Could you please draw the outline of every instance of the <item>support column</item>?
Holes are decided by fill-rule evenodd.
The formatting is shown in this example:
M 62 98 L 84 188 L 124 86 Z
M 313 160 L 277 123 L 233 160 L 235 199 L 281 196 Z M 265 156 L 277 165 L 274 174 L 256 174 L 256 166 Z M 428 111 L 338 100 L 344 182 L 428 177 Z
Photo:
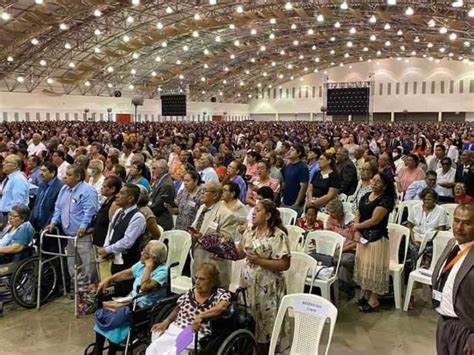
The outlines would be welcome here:
M 395 122 L 395 113 L 393 112 L 391 112 L 391 116 L 390 120 L 391 122 Z
M 311 122 L 314 121 L 314 114 L 312 111 L 310 114 L 310 120 Z
M 442 122 L 442 112 L 438 112 L 438 122 Z
M 279 121 L 279 114 L 277 111 L 275 118 L 276 116 L 276 121 Z

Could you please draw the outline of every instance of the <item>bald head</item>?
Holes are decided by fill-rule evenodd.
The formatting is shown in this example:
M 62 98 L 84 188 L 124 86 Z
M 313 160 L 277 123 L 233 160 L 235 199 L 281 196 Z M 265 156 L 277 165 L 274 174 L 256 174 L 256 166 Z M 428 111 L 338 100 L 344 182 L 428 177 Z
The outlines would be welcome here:
M 208 207 L 209 207 L 220 201 L 223 193 L 223 189 L 221 184 L 216 182 L 209 182 L 204 185 L 204 187 L 202 191 L 201 202 L 207 206 Z

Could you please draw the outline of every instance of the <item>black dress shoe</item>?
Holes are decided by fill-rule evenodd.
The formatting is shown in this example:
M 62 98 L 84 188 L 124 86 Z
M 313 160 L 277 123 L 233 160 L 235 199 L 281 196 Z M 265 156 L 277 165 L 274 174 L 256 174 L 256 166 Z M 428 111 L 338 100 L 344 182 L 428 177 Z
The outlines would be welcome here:
M 368 301 L 365 297 L 361 296 L 363 297 L 359 298 L 358 302 L 358 306 L 361 307 L 365 305 L 368 305 Z
M 360 312 L 365 313 L 367 313 L 376 312 L 380 310 L 380 304 L 374 307 L 372 306 L 368 303 L 364 304 L 366 305 L 359 306 L 359 308 Z

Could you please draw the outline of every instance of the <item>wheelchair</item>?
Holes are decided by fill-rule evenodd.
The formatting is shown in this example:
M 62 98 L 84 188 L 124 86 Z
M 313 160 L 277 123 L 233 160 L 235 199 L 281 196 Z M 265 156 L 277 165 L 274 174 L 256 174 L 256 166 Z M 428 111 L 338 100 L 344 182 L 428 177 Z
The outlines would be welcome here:
M 257 344 L 254 336 L 255 330 L 255 321 L 248 311 L 248 307 L 246 299 L 246 289 L 240 287 L 232 295 L 231 300 L 231 304 L 228 309 L 221 315 L 208 320 L 210 324 L 211 333 L 198 340 L 195 335 L 194 350 L 193 354 L 198 355 L 252 355 L 256 353 L 257 349 Z M 174 303 L 170 303 L 163 307 L 154 319 L 153 323 L 158 323 L 163 321 L 173 310 L 177 305 Z M 242 297 L 243 303 L 238 299 Z

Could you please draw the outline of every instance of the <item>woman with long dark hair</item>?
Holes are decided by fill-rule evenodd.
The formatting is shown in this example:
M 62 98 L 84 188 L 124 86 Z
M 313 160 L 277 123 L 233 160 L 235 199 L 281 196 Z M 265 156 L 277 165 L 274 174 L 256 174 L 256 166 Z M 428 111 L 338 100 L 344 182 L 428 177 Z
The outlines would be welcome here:
M 323 152 L 319 160 L 320 166 L 320 170 L 315 174 L 313 179 L 309 185 L 307 191 L 307 202 L 315 204 L 319 211 L 326 212 L 326 204 L 337 197 L 340 186 L 340 177 L 337 169 L 336 162 L 332 155 Z
M 357 245 L 354 277 L 354 281 L 361 286 L 362 295 L 359 301 L 359 310 L 362 312 L 370 312 L 378 310 L 379 305 L 378 296 L 387 293 L 389 288 L 389 258 L 388 221 L 389 215 L 394 207 L 396 196 L 394 184 L 386 174 L 378 173 L 371 179 L 371 185 L 372 191 L 363 196 L 360 200 L 356 214 L 354 228 L 355 230 L 354 239 L 360 243 Z
M 242 244 L 240 245 L 239 254 L 240 259 L 246 258 L 246 265 L 242 268 L 240 286 L 247 287 L 251 312 L 256 321 L 256 338 L 258 345 L 258 355 L 267 354 L 273 327 L 281 300 L 286 292 L 286 286 L 283 274 L 290 266 L 290 247 L 286 229 L 282 224 L 280 214 L 274 202 L 269 199 L 265 199 L 257 202 L 253 213 L 252 226 L 245 231 Z

